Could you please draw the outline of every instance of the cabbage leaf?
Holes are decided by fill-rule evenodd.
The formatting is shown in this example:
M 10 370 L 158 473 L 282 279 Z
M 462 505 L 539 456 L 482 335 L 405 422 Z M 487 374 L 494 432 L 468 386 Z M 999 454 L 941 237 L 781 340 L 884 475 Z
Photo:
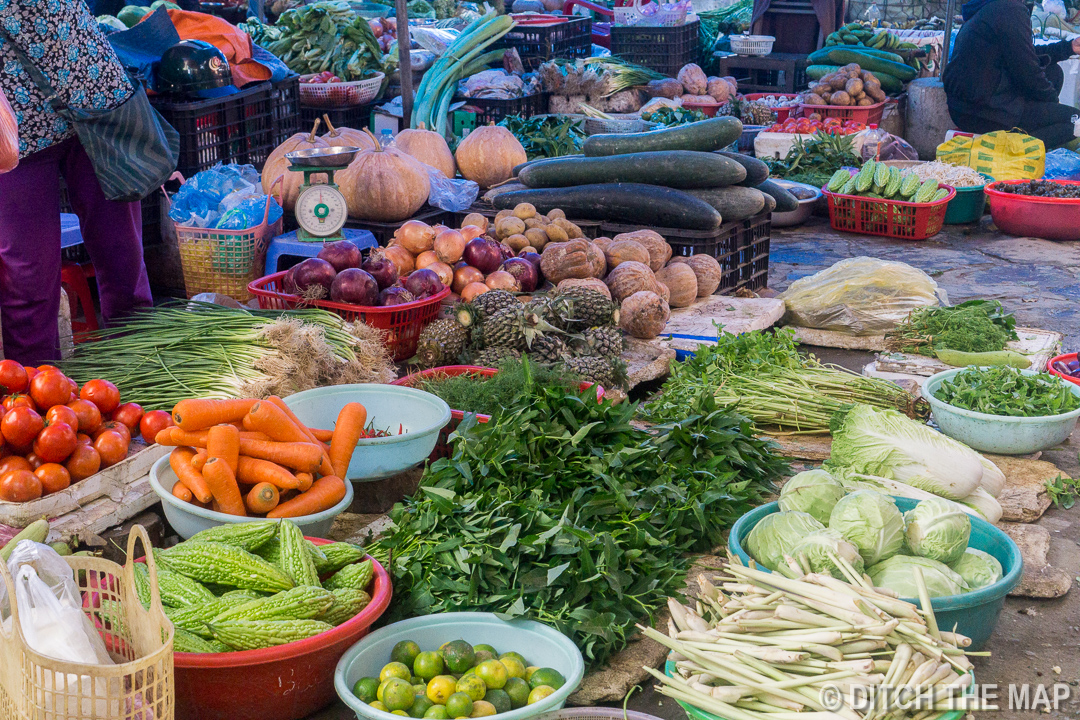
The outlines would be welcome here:
M 919 597 L 913 570 L 915 566 L 920 566 L 930 597 L 942 597 L 961 594 L 969 591 L 969 587 L 963 577 L 942 563 L 924 557 L 901 555 L 896 555 L 866 569 L 874 586 L 890 589 L 898 593 L 901 598 L 910 599 Z
M 845 496 L 836 504 L 830 517 L 829 528 L 839 533 L 856 547 L 867 565 L 873 565 L 896 554 L 903 547 L 905 534 L 904 518 L 892 499 L 872 490 L 860 490 Z

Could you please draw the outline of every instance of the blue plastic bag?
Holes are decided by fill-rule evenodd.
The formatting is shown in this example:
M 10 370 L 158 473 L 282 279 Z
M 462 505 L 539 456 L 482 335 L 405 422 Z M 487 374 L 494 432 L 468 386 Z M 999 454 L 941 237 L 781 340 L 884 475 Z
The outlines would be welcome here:
M 219 163 L 210 169 L 199 173 L 188 180 L 173 197 L 169 216 L 178 225 L 188 227 L 228 229 L 245 229 L 261 225 L 266 208 L 266 195 L 262 194 L 260 177 L 252 165 L 223 164 Z M 271 225 L 284 214 L 277 201 L 271 201 L 268 221 Z
M 1080 179 L 1080 154 L 1064 148 L 1059 148 L 1046 153 L 1045 168 L 1043 178 L 1048 180 L 1055 179 Z

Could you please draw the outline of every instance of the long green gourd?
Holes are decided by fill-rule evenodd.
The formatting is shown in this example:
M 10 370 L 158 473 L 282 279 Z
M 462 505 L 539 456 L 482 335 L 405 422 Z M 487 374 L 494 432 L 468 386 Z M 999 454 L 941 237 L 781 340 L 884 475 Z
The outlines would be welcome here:
M 236 650 L 253 650 L 281 645 L 305 639 L 332 629 L 332 624 L 314 620 L 258 620 L 254 621 L 244 620 L 231 620 L 218 623 L 210 623 L 208 627 L 215 638 Z

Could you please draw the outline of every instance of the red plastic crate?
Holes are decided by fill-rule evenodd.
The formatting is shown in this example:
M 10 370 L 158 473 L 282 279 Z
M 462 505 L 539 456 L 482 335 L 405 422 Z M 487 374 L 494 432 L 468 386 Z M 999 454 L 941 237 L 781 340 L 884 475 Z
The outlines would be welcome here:
M 828 200 L 830 222 L 833 229 L 870 235 L 884 236 L 910 240 L 925 240 L 941 230 L 948 204 L 956 195 L 955 189 L 946 185 L 940 185 L 949 191 L 945 198 L 931 203 L 919 203 L 845 195 L 829 192 L 827 188 L 821 188 Z
M 375 328 L 386 331 L 385 344 L 396 362 L 411 358 L 415 354 L 420 333 L 426 325 L 438 318 L 442 299 L 450 294 L 450 287 L 428 298 L 404 304 L 384 307 L 363 306 L 320 300 L 306 301 L 295 295 L 285 293 L 282 288 L 282 280 L 287 271 L 282 271 L 261 278 L 250 283 L 248 289 L 258 300 L 260 309 L 283 310 L 313 306 L 333 312 L 349 322 L 362 321 Z
M 768 96 L 790 98 L 796 98 L 798 95 L 794 93 L 751 93 L 743 96 L 743 99 L 749 101 L 759 100 Z M 791 106 L 772 108 L 777 115 L 776 123 L 781 123 L 790 117 L 792 112 L 799 109 L 800 105 L 789 105 Z
M 832 106 L 799 104 L 801 116 L 806 117 L 813 113 L 818 113 L 823 119 L 833 117 L 846 121 L 850 120 L 868 125 L 881 123 L 886 100 L 872 105 L 862 106 Z

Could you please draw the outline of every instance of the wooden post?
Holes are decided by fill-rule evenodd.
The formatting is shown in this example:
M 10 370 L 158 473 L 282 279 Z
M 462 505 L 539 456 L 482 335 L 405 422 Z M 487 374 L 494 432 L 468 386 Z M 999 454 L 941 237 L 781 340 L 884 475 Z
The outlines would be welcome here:
M 395 5 L 396 9 L 400 83 L 401 89 L 403 116 L 401 129 L 411 128 L 411 120 L 414 100 L 410 48 L 411 43 L 409 30 L 407 5 L 405 0 L 396 0 Z

